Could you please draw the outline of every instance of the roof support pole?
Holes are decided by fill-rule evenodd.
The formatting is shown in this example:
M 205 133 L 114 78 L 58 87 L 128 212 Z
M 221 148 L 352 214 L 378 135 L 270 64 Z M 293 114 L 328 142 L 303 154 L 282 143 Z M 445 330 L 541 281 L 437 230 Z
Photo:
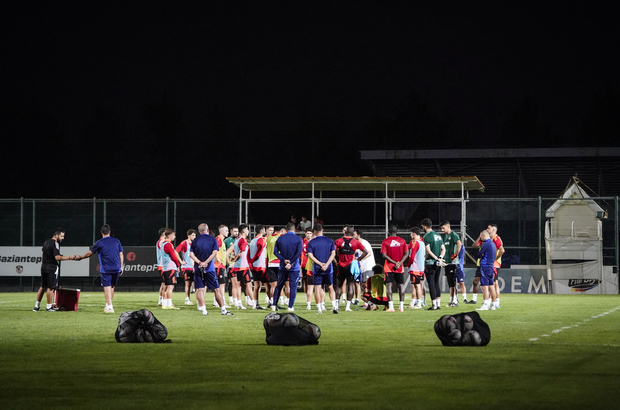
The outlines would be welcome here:
M 249 191 L 248 194 L 248 200 L 245 201 L 245 224 L 248 224 L 249 220 L 249 212 L 248 214 L 249 203 L 251 199 L 252 195 L 252 191 Z
M 239 225 L 242 224 L 242 219 L 243 193 L 243 183 L 240 183 L 239 186 L 240 190 L 239 203 L 239 214 L 238 223 Z
M 389 208 L 389 196 L 388 183 L 385 183 L 385 232 L 386 238 L 388 237 L 388 233 L 389 215 L 388 216 Z
M 393 220 L 393 205 L 394 201 L 390 201 L 390 207 L 389 220 Z M 396 191 L 393 191 L 393 197 L 395 200 L 396 196 Z
M 310 221 L 312 222 L 312 226 L 314 226 L 315 210 L 315 185 L 313 181 L 311 185 L 312 186 L 311 199 L 311 217 Z
M 376 218 L 377 206 L 376 202 L 373 202 L 373 225 L 376 225 Z M 377 191 L 373 191 L 373 198 L 376 199 L 377 197 Z

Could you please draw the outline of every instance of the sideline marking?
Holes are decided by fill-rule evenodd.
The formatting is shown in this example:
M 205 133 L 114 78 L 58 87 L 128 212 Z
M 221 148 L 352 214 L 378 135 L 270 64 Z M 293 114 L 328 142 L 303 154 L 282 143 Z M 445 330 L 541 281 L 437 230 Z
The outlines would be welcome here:
M 597 318 L 603 317 L 620 309 L 620 305 L 610 310 L 597 315 L 592 316 L 583 320 L 582 321 L 570 326 L 564 326 L 560 328 L 551 331 L 551 334 L 557 334 L 565 330 L 577 327 L 590 321 Z M 539 338 L 535 337 L 528 340 L 532 342 L 539 340 Z M 549 337 L 551 335 L 544 334 L 539 337 Z

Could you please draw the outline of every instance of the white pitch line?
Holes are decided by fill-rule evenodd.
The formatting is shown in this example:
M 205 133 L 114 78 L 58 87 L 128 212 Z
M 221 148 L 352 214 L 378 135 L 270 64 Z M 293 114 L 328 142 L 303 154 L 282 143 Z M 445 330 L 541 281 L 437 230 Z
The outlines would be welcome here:
M 620 309 L 620 305 L 610 310 L 590 317 L 582 320 L 582 321 L 570 326 L 564 326 L 560 328 L 551 331 L 552 334 L 557 334 L 563 331 L 580 326 L 580 325 L 597 318 L 603 317 Z M 534 342 L 540 339 L 536 337 L 534 338 L 530 338 L 529 341 Z M 544 334 L 539 337 L 549 337 L 549 334 Z

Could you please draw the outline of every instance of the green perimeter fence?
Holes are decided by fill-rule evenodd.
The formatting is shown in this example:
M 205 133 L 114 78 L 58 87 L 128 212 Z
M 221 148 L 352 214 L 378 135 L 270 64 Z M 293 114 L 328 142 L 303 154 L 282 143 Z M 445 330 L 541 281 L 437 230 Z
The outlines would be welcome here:
M 0 246 L 41 246 L 57 227 L 65 227 L 67 234 L 62 246 L 90 246 L 100 237 L 99 230 L 102 224 L 107 223 L 112 226 L 114 236 L 118 237 L 125 246 L 152 246 L 157 239 L 157 230 L 162 227 L 171 227 L 178 231 L 177 242 L 183 240 L 187 229 L 196 228 L 199 223 L 206 222 L 214 233 L 220 224 L 237 224 L 239 220 L 239 199 L 208 200 L 190 199 L 27 199 L 0 199 L 0 219 L 4 228 L 0 240 Z M 466 211 L 466 244 L 469 248 L 480 230 L 486 228 L 488 223 L 496 223 L 506 251 L 504 264 L 539 265 L 546 263 L 545 248 L 545 211 L 559 199 L 538 197 L 525 199 L 495 198 L 470 198 L 465 201 Z M 421 203 L 412 198 L 410 202 L 394 202 L 391 223 L 398 223 L 400 235 L 409 240 L 407 228 L 418 224 L 422 218 L 431 217 L 439 233 L 439 221 L 449 219 L 454 230 L 461 234 L 460 229 L 462 211 L 460 202 L 443 202 Z M 603 264 L 618 267 L 619 252 L 618 197 L 591 197 L 608 214 L 602 221 L 603 235 Z M 351 220 L 341 217 L 326 226 L 327 235 L 334 238 L 340 236 L 342 224 L 351 224 L 364 227 L 366 238 L 374 247 L 379 245 L 384 237 L 385 227 L 375 222 L 384 220 L 381 207 L 376 207 L 368 212 L 349 213 Z M 275 217 L 268 210 L 261 213 L 250 210 L 248 223 L 278 223 L 282 225 L 285 221 L 274 221 Z M 352 203 L 350 207 L 363 206 Z

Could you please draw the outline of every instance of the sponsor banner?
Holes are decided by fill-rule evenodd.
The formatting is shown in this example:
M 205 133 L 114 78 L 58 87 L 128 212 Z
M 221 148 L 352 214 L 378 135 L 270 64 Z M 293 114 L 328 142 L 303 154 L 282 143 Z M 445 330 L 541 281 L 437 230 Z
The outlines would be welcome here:
M 548 283 L 546 275 L 546 266 L 524 266 L 512 265 L 511 269 L 499 269 L 499 276 L 498 278 L 500 293 L 516 293 L 539 294 L 546 294 L 548 291 Z M 465 268 L 465 279 L 466 289 L 470 295 L 473 290 L 473 280 L 475 276 L 476 268 Z M 442 275 L 442 292 L 450 292 L 444 275 Z M 480 294 L 482 294 L 482 288 L 480 288 Z
M 547 294 L 549 288 L 546 273 L 546 266 L 518 265 L 512 265 L 511 269 L 500 269 L 498 281 L 501 293 Z M 465 284 L 468 295 L 470 298 L 473 291 L 473 280 L 475 276 L 476 268 L 465 268 Z M 449 297 L 449 288 L 443 268 L 440 281 L 442 300 L 447 293 Z M 429 294 L 428 284 L 424 280 L 424 284 L 427 294 Z M 406 292 L 410 293 L 410 286 L 407 286 Z M 482 294 L 482 288 L 478 291 Z M 457 290 L 459 289 L 457 284 Z M 459 298 L 461 297 L 459 292 Z
M 123 246 L 124 262 L 123 277 L 148 277 L 157 278 L 161 276 L 157 268 L 156 261 L 156 252 L 154 246 L 136 247 L 138 246 Z M 90 259 L 90 276 L 100 276 L 100 267 L 98 255 L 93 255 Z
M 618 294 L 618 275 L 613 273 L 613 267 L 609 266 L 603 266 L 603 280 L 595 279 L 579 279 L 557 280 L 553 280 L 553 293 L 558 294 Z
M 37 247 L 0 247 L 0 276 L 33 276 L 40 277 L 41 273 L 42 250 L 41 245 Z M 89 276 L 89 266 L 87 261 L 63 261 L 61 264 L 61 275 L 74 277 L 85 276 Z M 67 256 L 74 255 L 83 255 L 90 249 L 87 247 L 66 247 L 61 245 L 60 251 L 62 255 Z
M 548 293 L 548 283 L 546 266 L 526 266 L 512 265 L 511 269 L 499 269 L 499 278 L 498 278 L 500 293 L 517 293 L 540 294 L 544 294 Z M 476 269 L 473 269 L 472 279 Z
M 545 265 L 514 265 L 509 269 L 500 269 L 498 281 L 501 293 L 545 294 L 549 292 L 549 282 L 547 278 L 547 269 Z M 604 266 L 603 271 L 604 281 L 596 279 L 582 279 L 556 280 L 552 281 L 554 294 L 618 294 L 618 275 L 614 274 L 612 266 Z M 465 268 L 465 283 L 468 296 L 473 292 L 473 282 L 476 268 Z M 449 293 L 449 289 L 445 275 L 441 274 L 440 282 L 442 294 Z M 425 282 L 425 286 L 428 295 L 428 286 Z M 480 287 L 480 294 L 483 292 Z M 410 286 L 407 291 L 410 292 Z

